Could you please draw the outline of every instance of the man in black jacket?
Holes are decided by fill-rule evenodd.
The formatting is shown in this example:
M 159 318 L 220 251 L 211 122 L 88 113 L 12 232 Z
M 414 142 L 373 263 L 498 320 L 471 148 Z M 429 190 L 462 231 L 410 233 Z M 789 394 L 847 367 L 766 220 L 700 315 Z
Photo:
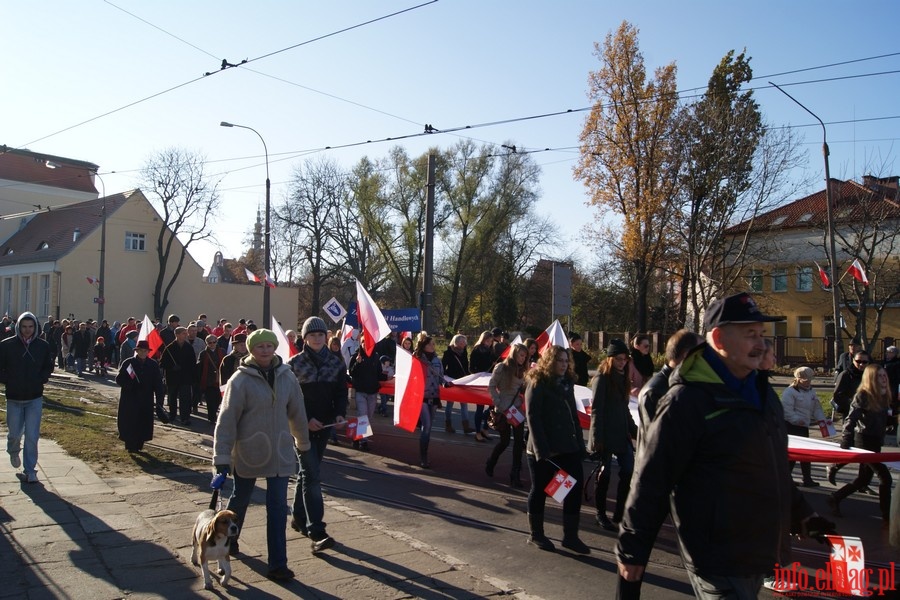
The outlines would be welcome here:
M 7 402 L 7 422 L 8 430 L 7 449 L 12 467 L 16 469 L 23 465 L 20 455 L 24 436 L 24 471 L 16 476 L 30 484 L 38 481 L 36 473 L 44 386 L 53 370 L 53 360 L 48 343 L 40 338 L 38 321 L 32 313 L 24 311 L 15 324 L 15 335 L 0 342 L 0 383 L 4 383 Z
M 619 572 L 627 582 L 641 579 L 661 523 L 671 511 L 686 568 L 698 597 L 757 597 L 765 576 L 777 564 L 789 564 L 789 531 L 800 533 L 825 521 L 815 514 L 792 483 L 788 469 L 787 437 L 781 404 L 769 385 L 757 387 L 757 370 L 764 352 L 764 323 L 782 319 L 762 314 L 749 294 L 741 293 L 713 302 L 705 312 L 706 343 L 693 350 L 671 376 L 672 387 L 660 401 L 655 417 L 647 429 L 637 463 L 616 550 Z
M 173 422 L 178 415 L 179 421 L 184 426 L 190 425 L 190 417 L 192 409 L 192 389 L 196 376 L 196 356 L 193 348 L 187 341 L 188 331 L 183 327 L 176 327 L 175 332 L 175 341 L 165 347 L 162 353 L 161 365 L 165 373 L 167 392 L 167 401 L 169 412 L 169 420 Z

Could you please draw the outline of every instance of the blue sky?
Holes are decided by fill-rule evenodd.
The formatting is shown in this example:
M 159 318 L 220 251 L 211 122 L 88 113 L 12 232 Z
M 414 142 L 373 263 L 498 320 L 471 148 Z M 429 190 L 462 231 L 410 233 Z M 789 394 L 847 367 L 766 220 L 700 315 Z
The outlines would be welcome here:
M 86 0 L 5 3 L 0 29 L 6 52 L 0 67 L 0 143 L 97 163 L 109 194 L 136 187 L 137 172 L 149 154 L 174 145 L 205 154 L 208 174 L 218 180 L 224 209 L 216 229 L 220 244 L 192 248 L 193 257 L 206 269 L 216 249 L 236 258 L 263 201 L 265 172 L 262 146 L 253 132 L 218 127 L 222 120 L 254 127 L 265 138 L 269 151 L 273 204 L 284 196 L 293 166 L 323 148 L 419 133 L 426 123 L 445 129 L 585 108 L 587 72 L 600 67 L 592 48 L 625 19 L 636 25 L 648 70 L 673 61 L 678 65 L 678 90 L 704 88 L 712 69 L 729 49 L 747 49 L 759 88 L 771 78 L 820 116 L 827 125 L 833 177 L 859 179 L 865 170 L 881 175 L 900 174 L 895 143 L 900 136 L 900 72 L 900 55 L 783 75 L 776 74 L 900 52 L 892 32 L 900 10 L 894 2 L 760 1 L 738 5 L 730 2 L 440 0 L 376 22 L 289 49 L 309 40 L 422 4 L 414 0 L 287 2 Z M 465 135 L 485 144 L 512 142 L 520 148 L 553 150 L 533 155 L 542 168 L 540 213 L 553 217 L 565 239 L 560 255 L 572 252 L 590 260 L 579 240 L 581 227 L 595 218 L 582 187 L 571 175 L 585 112 L 471 129 Z M 821 130 L 811 117 L 771 87 L 755 92 L 768 123 L 799 127 L 808 159 L 807 171 L 822 188 Z M 385 142 L 323 152 L 348 169 L 362 156 L 384 157 L 393 144 Z M 403 140 L 408 153 L 416 156 L 432 145 L 447 148 L 460 138 L 460 132 Z M 234 63 L 251 58 L 246 66 L 218 72 L 222 58 Z

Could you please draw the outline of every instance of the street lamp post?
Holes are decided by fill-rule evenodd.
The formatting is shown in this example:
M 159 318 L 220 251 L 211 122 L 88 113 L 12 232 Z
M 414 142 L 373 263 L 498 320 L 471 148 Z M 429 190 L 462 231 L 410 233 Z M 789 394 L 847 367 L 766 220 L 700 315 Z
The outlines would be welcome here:
M 270 236 L 271 232 L 270 223 L 271 214 L 270 205 L 270 190 L 269 165 L 267 147 L 264 139 L 259 132 L 250 127 L 221 121 L 220 126 L 225 127 L 234 127 L 247 129 L 255 133 L 261 141 L 264 147 L 266 166 L 265 197 L 265 221 L 264 244 L 264 267 L 265 271 L 264 275 L 268 277 L 270 270 L 271 249 L 270 242 Z M 263 286 L 263 327 L 267 328 L 271 327 L 270 316 L 270 288 L 267 280 Z
M 826 211 L 828 246 L 828 252 L 831 265 L 831 288 L 834 335 L 834 354 L 835 366 L 843 350 L 843 344 L 840 332 L 840 299 L 837 285 L 838 279 L 838 269 L 836 260 L 835 237 L 835 224 L 833 214 L 833 198 L 832 187 L 830 183 L 829 152 L 826 129 L 822 120 L 813 112 L 777 85 L 769 81 L 769 83 L 784 94 L 816 119 L 822 127 L 823 133 L 823 144 L 822 148 L 824 159 L 826 191 Z

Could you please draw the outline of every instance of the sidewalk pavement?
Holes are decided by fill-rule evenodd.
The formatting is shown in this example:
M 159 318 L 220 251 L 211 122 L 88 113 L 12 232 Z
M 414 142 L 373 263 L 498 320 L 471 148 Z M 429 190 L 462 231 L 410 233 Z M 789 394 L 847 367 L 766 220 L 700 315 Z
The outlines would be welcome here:
M 326 500 L 326 520 L 330 533 L 338 542 L 333 549 L 312 556 L 309 541 L 287 527 L 289 567 L 295 572 L 296 579 L 283 585 L 266 579 L 265 504 L 264 491 L 256 489 L 240 539 L 241 556 L 232 559 L 233 577 L 227 589 L 214 580 L 214 591 L 204 591 L 200 570 L 190 564 L 191 532 L 197 514 L 209 506 L 209 476 L 188 470 L 163 476 L 146 474 L 130 477 L 108 477 L 70 455 L 51 439 L 39 440 L 38 484 L 20 483 L 4 454 L 0 470 L 0 562 L 0 598 L 89 598 L 93 600 L 196 597 L 358 599 L 527 597 L 516 593 L 503 582 L 483 578 L 458 560 L 337 502 Z

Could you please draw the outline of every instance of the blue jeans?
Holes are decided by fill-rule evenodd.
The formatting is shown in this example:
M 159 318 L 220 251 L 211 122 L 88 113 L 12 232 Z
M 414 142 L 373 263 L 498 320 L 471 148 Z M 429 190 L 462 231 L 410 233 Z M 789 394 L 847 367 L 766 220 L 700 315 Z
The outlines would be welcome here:
M 595 490 L 595 503 L 597 514 L 606 515 L 606 498 L 611 477 L 611 466 L 612 456 L 615 455 L 619 468 L 618 488 L 616 498 L 617 502 L 614 511 L 614 520 L 620 519 L 623 514 L 626 499 L 629 491 L 634 468 L 634 451 L 629 442 L 627 451 L 617 452 L 604 451 L 601 456 L 601 468 L 596 479 Z
M 487 415 L 489 411 L 490 407 L 482 404 L 477 404 L 475 412 L 474 429 L 477 431 L 482 431 L 488 428 L 487 423 Z
M 324 504 L 321 488 L 320 467 L 332 428 L 317 432 L 310 432 L 311 449 L 299 453 L 299 473 L 292 508 L 292 514 L 295 521 L 301 525 L 301 529 L 305 528 L 311 538 L 318 539 L 325 533 L 326 525 L 323 520 L 324 516 Z
M 461 418 L 466 421 L 470 420 L 469 419 L 469 411 L 467 403 L 460 403 L 460 410 Z M 453 402 L 446 402 L 445 407 L 445 420 L 450 421 L 452 418 L 452 414 Z
M 268 565 L 269 571 L 287 566 L 286 537 L 287 501 L 288 477 L 267 477 L 266 482 L 266 524 Z M 243 478 L 234 472 L 234 493 L 228 502 L 227 509 L 235 512 L 238 518 L 239 526 L 243 527 L 245 517 L 256 482 L 256 478 Z
M 75 364 L 76 374 L 80 376 L 84 372 L 86 357 L 75 357 Z
M 429 444 L 435 410 L 435 407 L 431 399 L 425 399 L 423 402 L 420 414 L 421 433 L 420 434 L 420 449 L 424 448 L 427 452 L 428 443 Z
M 24 450 L 23 465 L 25 474 L 35 474 L 38 457 L 38 441 L 40 433 L 40 425 L 42 413 L 42 396 L 31 400 L 25 401 L 7 400 L 7 423 L 8 429 L 7 452 L 11 455 L 18 455 L 22 444 L 22 438 L 24 433 Z

